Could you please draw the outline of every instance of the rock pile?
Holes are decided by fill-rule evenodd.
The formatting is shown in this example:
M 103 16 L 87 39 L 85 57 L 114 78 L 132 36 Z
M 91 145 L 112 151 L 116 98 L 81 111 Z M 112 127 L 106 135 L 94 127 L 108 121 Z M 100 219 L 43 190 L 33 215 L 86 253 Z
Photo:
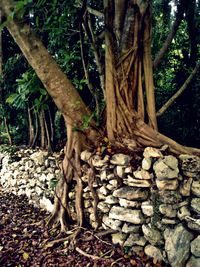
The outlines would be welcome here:
M 168 154 L 162 149 L 147 147 L 144 151 L 140 166 L 136 170 L 132 164 L 134 160 L 131 156 L 122 154 L 107 155 L 103 156 L 86 151 L 81 152 L 82 168 L 83 173 L 82 177 L 83 187 L 84 207 L 89 223 L 96 229 L 99 225 L 96 214 L 100 220 L 100 228 L 117 230 L 112 236 L 113 243 L 121 245 L 130 249 L 135 252 L 144 251 L 147 255 L 164 262 L 173 267 L 200 267 L 200 157 L 188 155 L 181 155 L 177 158 L 173 155 Z M 49 155 L 43 151 L 24 150 L 16 154 L 17 160 L 13 161 L 10 155 L 0 155 L 0 183 L 5 191 L 11 191 L 16 194 L 26 194 L 31 202 L 51 211 L 53 206 L 51 201 L 53 194 L 52 186 L 59 179 L 60 173 L 58 166 L 59 158 L 58 154 Z M 69 193 L 70 205 L 72 213 L 75 209 L 75 191 L 73 190 Z M 91 188 L 88 182 L 90 175 L 91 166 L 93 166 L 93 174 L 95 178 Z M 97 213 L 95 208 L 94 193 L 98 196 Z

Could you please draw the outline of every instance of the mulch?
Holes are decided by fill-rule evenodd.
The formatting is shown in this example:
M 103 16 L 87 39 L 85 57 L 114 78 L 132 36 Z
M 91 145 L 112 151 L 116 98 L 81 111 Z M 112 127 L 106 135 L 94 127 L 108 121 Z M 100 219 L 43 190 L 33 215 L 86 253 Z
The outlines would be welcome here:
M 85 229 L 78 237 L 75 244 L 67 244 L 63 242 L 52 247 L 48 247 L 46 240 L 52 240 L 54 236 L 50 236 L 45 226 L 45 220 L 48 214 L 46 212 L 28 204 L 28 199 L 24 196 L 19 197 L 12 194 L 5 194 L 0 190 L 0 267 L 37 267 L 41 266 L 52 267 L 50 266 L 69 267 L 81 266 L 88 267 L 106 266 L 113 267 L 121 266 L 134 267 L 156 267 L 165 266 L 158 263 L 153 263 L 153 260 L 148 258 L 141 252 L 140 256 L 122 250 L 120 247 L 112 245 L 109 237 L 95 238 L 90 241 L 85 241 L 87 237 L 92 233 Z

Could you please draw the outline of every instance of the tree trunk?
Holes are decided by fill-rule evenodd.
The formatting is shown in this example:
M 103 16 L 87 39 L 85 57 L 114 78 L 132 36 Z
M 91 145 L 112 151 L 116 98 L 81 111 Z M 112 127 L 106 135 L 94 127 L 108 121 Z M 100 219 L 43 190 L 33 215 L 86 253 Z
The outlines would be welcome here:
M 38 111 L 37 113 L 35 109 L 34 111 L 35 121 L 35 132 L 33 141 L 33 145 L 32 146 L 34 147 L 36 143 L 36 141 L 38 137 L 38 131 L 39 133 L 38 129 L 39 131 L 38 122 Z
M 13 144 L 11 134 L 10 133 L 8 124 L 7 119 L 8 118 L 4 117 L 4 122 L 5 128 L 7 135 L 9 143 L 9 145 L 12 145 Z
M 40 130 L 40 147 L 44 149 L 45 147 L 45 131 L 44 116 L 44 110 L 41 110 L 39 114 Z
M 44 113 L 44 117 L 43 115 L 45 129 L 46 137 L 46 142 L 47 140 L 46 147 L 45 147 L 48 151 L 52 151 L 51 144 L 50 136 L 49 131 L 49 130 L 45 114 L 45 111 Z
M 28 108 L 28 115 L 29 129 L 29 147 L 33 147 L 34 135 L 34 128 L 32 119 L 31 112 L 30 108 Z

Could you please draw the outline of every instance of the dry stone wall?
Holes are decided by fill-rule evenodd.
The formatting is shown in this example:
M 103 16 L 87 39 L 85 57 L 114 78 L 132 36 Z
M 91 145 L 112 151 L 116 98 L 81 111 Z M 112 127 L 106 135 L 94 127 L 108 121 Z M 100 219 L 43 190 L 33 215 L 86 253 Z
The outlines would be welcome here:
M 143 157 L 139 166 L 135 167 L 133 158 L 129 155 L 119 154 L 101 156 L 84 150 L 81 155 L 83 176 L 82 175 L 83 186 L 84 207 L 88 221 L 93 228 L 98 228 L 99 222 L 95 216 L 94 201 L 94 192 L 96 192 L 99 199 L 97 209 L 97 214 L 100 219 L 100 228 L 116 230 L 112 237 L 113 244 L 119 244 L 135 252 L 143 251 L 149 256 L 166 263 L 173 267 L 200 267 L 200 157 L 188 155 L 181 155 L 177 158 L 163 150 L 167 148 L 158 149 L 147 147 L 143 153 Z M 10 155 L 0 155 L 1 168 L 0 173 L 0 180 L 3 190 L 18 194 L 24 194 L 29 198 L 29 202 L 39 205 L 49 211 L 52 211 L 53 188 L 52 184 L 60 177 L 59 166 L 60 154 L 54 154 L 50 156 L 45 152 L 39 151 L 26 150 L 17 153 L 18 161 L 12 159 Z M 74 211 L 75 194 L 73 190 L 69 195 L 71 211 L 74 217 L 76 216 Z M 95 180 L 92 185 L 92 193 L 88 184 L 88 180 L 91 174 L 91 166 L 93 166 L 93 173 Z

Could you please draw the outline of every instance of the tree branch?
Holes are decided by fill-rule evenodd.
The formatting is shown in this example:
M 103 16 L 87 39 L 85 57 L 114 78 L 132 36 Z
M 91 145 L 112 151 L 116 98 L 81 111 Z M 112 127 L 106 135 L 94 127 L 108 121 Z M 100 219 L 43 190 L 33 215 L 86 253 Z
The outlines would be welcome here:
M 101 18 L 104 18 L 104 14 L 101 12 L 97 10 L 87 6 L 87 11 L 91 14 Z M 75 7 L 80 8 L 82 8 L 82 3 L 80 2 L 81 3 L 77 3 L 75 6 Z
M 182 19 L 183 15 L 183 8 L 180 6 L 177 13 L 176 18 L 168 35 L 162 47 L 156 56 L 153 63 L 153 67 L 155 70 L 162 60 L 172 41 L 174 37 L 175 36 Z
M 177 92 L 162 106 L 157 113 L 156 112 L 157 117 L 161 116 L 173 103 L 185 90 L 190 82 L 197 72 L 199 68 L 199 63 L 197 63 L 196 67 L 195 67 L 190 75 L 185 82 Z

